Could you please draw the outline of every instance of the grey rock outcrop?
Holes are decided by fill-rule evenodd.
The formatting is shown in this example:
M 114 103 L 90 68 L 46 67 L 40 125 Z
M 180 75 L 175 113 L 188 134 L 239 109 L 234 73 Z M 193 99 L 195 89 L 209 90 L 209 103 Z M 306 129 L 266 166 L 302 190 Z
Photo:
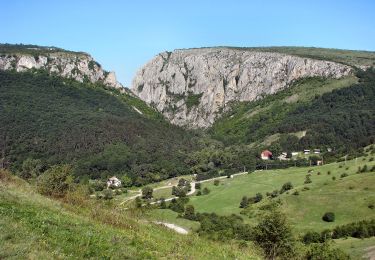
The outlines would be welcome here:
M 36 69 L 44 69 L 50 72 L 66 78 L 71 78 L 81 82 L 87 80 L 93 83 L 100 82 L 108 86 L 118 89 L 122 91 L 126 91 L 124 87 L 117 80 L 114 72 L 107 72 L 101 68 L 101 67 L 91 56 L 87 54 L 67 52 L 56 52 L 48 53 L 48 52 L 42 55 L 38 55 L 34 56 L 26 54 L 2 54 L 0 57 L 0 70 L 14 70 L 20 72 L 35 68 Z
M 313 76 L 339 78 L 343 77 L 352 73 L 352 69 L 348 66 L 333 62 L 300 57 L 277 53 L 250 51 L 225 48 L 204 48 L 200 49 L 177 50 L 173 52 L 165 52 L 156 56 L 138 71 L 132 83 L 132 90 L 136 95 L 161 112 L 174 124 L 191 128 L 205 128 L 211 126 L 219 115 L 228 108 L 230 103 L 234 101 L 250 101 L 258 99 L 265 95 L 272 94 L 287 87 L 294 81 L 300 78 Z

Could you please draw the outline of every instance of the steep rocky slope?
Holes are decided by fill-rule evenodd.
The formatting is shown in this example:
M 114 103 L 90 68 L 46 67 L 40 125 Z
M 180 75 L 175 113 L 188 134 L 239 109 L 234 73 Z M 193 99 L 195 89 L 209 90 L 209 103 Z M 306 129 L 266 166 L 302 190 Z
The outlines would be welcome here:
M 5 44 L 0 46 L 0 70 L 15 70 L 18 72 L 22 72 L 31 69 L 44 69 L 50 72 L 66 78 L 71 78 L 81 82 L 87 81 L 93 83 L 100 82 L 108 86 L 116 88 L 120 90 L 124 90 L 123 86 L 118 82 L 114 72 L 108 72 L 102 69 L 101 65 L 94 60 L 90 55 L 82 52 L 77 52 L 67 51 L 53 47 L 45 47 L 29 45 L 11 45 Z
M 159 54 L 138 71 L 132 83 L 132 89 L 135 94 L 148 103 L 155 107 L 167 117 L 173 124 L 195 128 L 205 128 L 211 126 L 215 120 L 228 106 L 233 101 L 250 101 L 258 99 L 266 95 L 274 93 L 287 87 L 294 81 L 301 78 L 318 76 L 318 77 L 341 78 L 352 73 L 351 67 L 338 63 L 277 53 L 225 48 L 203 48 L 200 49 L 177 50 L 173 52 L 166 52 Z

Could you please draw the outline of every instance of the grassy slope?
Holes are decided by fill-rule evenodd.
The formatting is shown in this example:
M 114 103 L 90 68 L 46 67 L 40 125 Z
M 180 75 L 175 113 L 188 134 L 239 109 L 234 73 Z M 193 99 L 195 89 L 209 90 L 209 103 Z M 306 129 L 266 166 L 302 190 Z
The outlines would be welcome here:
M 212 191 L 207 195 L 190 197 L 190 204 L 194 205 L 197 212 L 215 212 L 219 214 L 229 215 L 233 213 L 240 214 L 241 210 L 239 206 L 242 196 L 253 196 L 258 192 L 263 193 L 279 190 L 284 183 L 291 181 L 294 187 L 290 193 L 279 196 L 283 202 L 282 209 L 288 216 L 294 228 L 298 232 L 313 230 L 321 231 L 328 228 L 358 220 L 375 217 L 375 211 L 366 207 L 371 203 L 375 203 L 375 172 L 356 174 L 358 167 L 367 164 L 370 169 L 375 161 L 369 162 L 370 156 L 358 159 L 340 163 L 334 163 L 315 167 L 293 168 L 276 170 L 260 171 L 230 179 L 224 179 L 220 181 L 220 185 L 216 186 L 211 182 L 203 183 L 202 188 L 207 187 Z M 336 215 L 336 221 L 332 223 L 326 223 L 321 220 L 322 215 L 328 211 L 333 211 Z M 154 216 L 168 219 L 173 222 L 173 213 L 154 212 Z M 244 216 L 246 222 L 253 223 L 257 221 L 256 214 L 259 210 L 254 206 L 254 218 Z M 304 184 L 305 177 L 309 170 L 313 170 L 311 184 Z M 341 173 L 348 173 L 348 177 L 340 178 Z M 296 196 L 291 194 L 297 189 L 300 195 Z M 303 187 L 309 187 L 310 190 L 302 191 Z M 330 171 L 330 176 L 326 173 Z M 336 180 L 331 179 L 336 176 Z
M 98 258 L 136 259 L 143 258 L 152 259 L 156 258 L 177 259 L 185 258 L 194 259 L 222 259 L 226 258 L 249 259 L 254 259 L 258 258 L 251 248 L 239 249 L 235 244 L 220 244 L 202 239 L 195 235 L 189 235 L 183 236 L 159 226 L 131 219 L 123 212 L 111 219 L 112 213 L 104 211 L 103 206 L 76 208 L 41 196 L 33 192 L 30 186 L 17 179 L 10 182 L 0 181 L 0 258 L 7 258 L 11 259 L 28 258 L 46 259 L 57 258 L 67 259 Z M 108 219 L 102 214 L 109 214 Z
M 373 238 L 361 239 L 353 238 L 341 239 L 335 240 L 336 244 L 337 248 L 338 247 L 347 253 L 354 259 L 363 259 L 363 256 L 367 254 L 368 252 L 368 248 L 370 247 L 374 247 L 375 243 L 375 237 L 371 237 Z
M 347 87 L 357 82 L 356 77 L 347 77 L 339 80 L 331 79 L 310 78 L 298 81 L 289 88 L 277 93 L 277 94 L 268 96 L 261 100 L 253 102 L 241 102 L 233 105 L 232 109 L 217 120 L 209 131 L 214 137 L 227 143 L 240 142 L 255 142 L 255 140 L 247 140 L 247 134 L 249 125 L 258 124 L 259 118 L 267 118 L 272 116 L 272 120 L 268 122 L 267 127 L 271 124 L 276 124 L 282 121 L 287 115 L 287 113 L 293 110 L 302 103 L 307 103 L 312 101 L 316 95 L 320 95 L 333 91 L 331 90 Z M 268 131 L 262 130 L 265 124 L 259 126 L 256 132 L 259 137 L 266 138 Z

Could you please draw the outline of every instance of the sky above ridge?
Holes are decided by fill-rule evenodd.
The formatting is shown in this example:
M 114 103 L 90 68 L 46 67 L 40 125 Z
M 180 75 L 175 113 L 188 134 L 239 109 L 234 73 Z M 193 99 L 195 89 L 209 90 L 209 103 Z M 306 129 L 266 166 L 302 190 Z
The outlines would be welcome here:
M 93 0 L 69 0 L 59 1 L 37 0 L 0 0 L 2 23 L 0 27 L 0 43 L 19 43 L 61 47 L 68 50 L 89 52 L 106 70 L 115 71 L 120 82 L 129 88 L 133 76 L 140 67 L 160 52 L 183 48 L 218 46 L 237 46 L 242 47 L 265 46 L 307 46 L 375 51 L 375 1 L 369 0 L 343 1 L 271 0 L 256 1 L 245 0 L 241 1 L 201 0 L 178 1 L 166 0 L 150 1 L 142 0 L 133 1 L 109 0 L 105 1 Z

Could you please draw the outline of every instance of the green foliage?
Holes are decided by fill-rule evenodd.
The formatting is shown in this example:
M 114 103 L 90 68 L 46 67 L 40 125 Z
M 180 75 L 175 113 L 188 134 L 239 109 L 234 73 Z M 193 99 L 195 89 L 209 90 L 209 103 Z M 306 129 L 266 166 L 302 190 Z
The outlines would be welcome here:
M 201 97 L 202 97 L 203 93 L 197 94 L 189 93 L 186 99 L 186 105 L 188 110 L 190 110 L 192 107 L 197 106 L 199 105 Z
M 28 158 L 24 161 L 23 161 L 20 173 L 19 173 L 22 178 L 26 179 L 35 178 L 39 176 L 45 169 L 45 165 L 43 164 L 41 160 Z
M 291 229 L 284 215 L 277 211 L 273 211 L 270 213 L 263 217 L 263 218 L 255 228 L 255 241 L 264 251 L 266 258 L 270 259 L 283 258 L 287 259 L 294 255 L 294 241 Z
M 280 195 L 281 194 L 289 190 L 293 189 L 293 186 L 291 182 L 286 182 L 288 183 L 284 183 L 280 191 Z
M 167 207 L 167 206 L 166 202 L 164 198 L 161 198 L 160 201 L 160 208 L 162 209 L 166 209 Z
M 350 223 L 348 224 L 335 227 L 332 231 L 332 238 L 335 239 L 347 237 L 362 238 L 374 237 L 375 235 L 375 219 L 371 219 L 373 220 L 366 220 Z
M 162 116 L 150 108 L 137 98 L 105 89 L 102 85 L 87 84 L 49 75 L 43 71 L 32 71 L 21 73 L 6 71 L 0 71 L 0 102 L 2 106 L 0 113 L 0 153 L 5 153 L 5 163 L 16 171 L 21 171 L 23 162 L 27 159 L 41 160 L 43 165 L 50 165 L 73 162 L 73 171 L 76 178 L 106 178 L 111 175 L 123 176 L 125 174 L 132 179 L 132 184 L 141 185 L 188 173 L 190 168 L 184 163 L 186 155 L 195 148 L 195 140 L 192 133 L 172 125 L 160 119 Z M 133 105 L 145 114 L 141 115 L 133 109 Z M 148 116 L 146 111 L 150 111 Z
M 103 192 L 103 199 L 107 200 L 111 200 L 113 197 L 113 191 L 110 189 L 105 189 Z
M 220 180 L 216 179 L 218 180 L 214 180 L 214 185 L 217 186 L 220 184 Z
M 195 220 L 195 210 L 193 205 L 187 205 L 185 208 L 184 214 L 184 218 L 191 220 Z
M 210 193 L 210 190 L 206 187 L 205 186 L 202 192 L 203 195 L 206 195 Z
M 153 189 L 151 187 L 147 186 L 146 186 L 142 188 L 142 198 L 147 199 L 151 199 L 153 195 Z
M 51 167 L 38 177 L 37 182 L 37 188 L 40 193 L 44 195 L 56 197 L 63 197 L 67 192 L 72 182 L 71 173 L 71 165 L 57 165 Z
M 334 222 L 335 220 L 335 214 L 332 212 L 327 212 L 323 215 L 322 219 L 327 222 Z
M 304 184 L 308 184 L 312 183 L 312 181 L 310 175 L 306 175 L 305 179 Z
M 243 196 L 241 201 L 240 204 L 240 208 L 247 208 L 249 206 L 250 202 L 248 197 L 247 196 Z
M 327 259 L 334 260 L 349 260 L 350 258 L 349 256 L 339 249 L 338 248 L 334 248 L 329 244 L 331 243 L 325 242 L 327 243 L 319 244 L 315 244 L 311 245 L 305 257 L 305 259 L 314 260 L 323 260 Z
M 195 183 L 195 189 L 200 190 L 201 188 L 201 183 Z

